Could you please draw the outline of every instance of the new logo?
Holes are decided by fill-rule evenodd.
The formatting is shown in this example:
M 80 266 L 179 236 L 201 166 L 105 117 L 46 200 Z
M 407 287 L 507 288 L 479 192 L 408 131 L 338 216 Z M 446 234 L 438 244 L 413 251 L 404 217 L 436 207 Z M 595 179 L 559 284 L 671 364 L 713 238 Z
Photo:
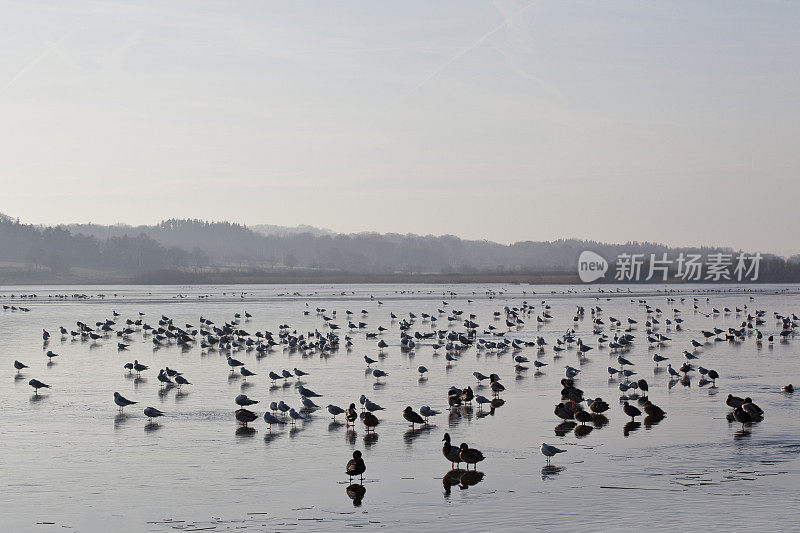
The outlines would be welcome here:
M 603 278 L 608 269 L 608 263 L 602 256 L 592 251 L 584 251 L 579 255 L 578 268 L 578 273 L 582 282 L 586 283 L 590 283 L 598 279 Z

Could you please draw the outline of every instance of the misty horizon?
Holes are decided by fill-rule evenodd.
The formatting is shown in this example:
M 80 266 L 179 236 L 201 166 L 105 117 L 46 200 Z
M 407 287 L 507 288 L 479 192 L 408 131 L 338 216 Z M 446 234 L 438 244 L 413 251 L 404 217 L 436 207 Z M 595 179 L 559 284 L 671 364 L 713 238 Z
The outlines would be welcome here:
M 331 233 L 310 227 L 251 226 L 228 222 L 211 222 L 194 219 L 170 219 L 153 226 L 106 225 L 69 225 L 47 226 L 24 224 L 3 214 L 0 218 L 0 281 L 7 283 L 72 283 L 106 281 L 129 283 L 332 283 L 427 281 L 473 282 L 490 280 L 541 284 L 574 282 L 586 251 L 597 253 L 606 267 L 594 262 L 595 272 L 615 265 L 615 277 L 624 275 L 626 257 L 640 265 L 635 268 L 637 281 L 660 280 L 652 277 L 653 267 L 660 264 L 665 276 L 688 276 L 682 266 L 688 257 L 724 265 L 726 281 L 741 281 L 743 271 L 757 273 L 751 282 L 800 282 L 800 253 L 788 258 L 762 253 L 757 260 L 754 252 L 712 246 L 675 248 L 652 242 L 607 243 L 587 240 L 521 241 L 509 245 L 487 240 L 465 240 L 453 235 L 380 234 L 368 232 L 349 234 Z M 687 281 L 695 282 L 705 280 L 698 272 Z M 642 268 L 650 275 L 639 279 Z
M 654 241 L 673 246 L 717 245 L 789 255 L 799 252 L 784 230 L 800 225 L 795 199 L 800 197 L 797 106 L 800 5 L 708 3 L 644 4 L 621 1 L 581 4 L 499 0 L 495 2 L 442 3 L 410 2 L 388 8 L 358 2 L 351 5 L 187 2 L 37 4 L 13 1 L 4 9 L 3 56 L 0 60 L 0 113 L 3 117 L 0 210 L 34 223 L 149 224 L 173 217 L 325 227 L 343 233 L 451 234 L 506 243 L 576 237 L 603 242 Z
M 758 252 L 788 258 L 799 255 L 800 248 L 791 253 L 782 253 L 766 249 L 745 249 L 714 242 L 692 244 L 659 242 L 654 240 L 599 241 L 578 236 L 555 237 L 541 240 L 527 239 L 512 241 L 485 239 L 474 239 L 457 233 L 425 234 L 409 232 L 364 230 L 348 232 L 338 231 L 329 227 L 323 227 L 302 223 L 291 225 L 261 222 L 257 223 L 247 223 L 237 220 L 233 220 L 193 217 L 182 219 L 162 219 L 156 222 L 137 224 L 119 221 L 110 224 L 95 222 L 63 222 L 52 224 L 24 220 L 0 211 L 0 215 L 23 224 L 28 224 L 39 227 L 62 227 L 74 230 L 89 226 L 128 229 L 145 228 L 153 228 L 171 220 L 187 220 L 208 223 L 222 223 L 237 224 L 261 234 L 283 233 L 296 234 L 307 232 L 316 236 L 325 235 L 344 235 L 355 236 L 372 234 L 382 236 L 396 235 L 401 236 L 426 237 L 455 237 L 465 241 L 477 242 L 484 241 L 502 245 L 509 245 L 532 242 L 541 243 L 551 243 L 561 241 L 582 241 L 608 245 L 642 244 L 677 249 L 700 248 L 727 249 L 737 251 Z

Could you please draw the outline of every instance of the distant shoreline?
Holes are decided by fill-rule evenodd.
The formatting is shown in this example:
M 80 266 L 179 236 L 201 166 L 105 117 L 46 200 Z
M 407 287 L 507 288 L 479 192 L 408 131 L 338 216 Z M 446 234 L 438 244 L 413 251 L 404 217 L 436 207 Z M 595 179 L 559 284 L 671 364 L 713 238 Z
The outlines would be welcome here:
M 9 286 L 41 285 L 46 286 L 71 285 L 278 285 L 295 284 L 300 285 L 323 284 L 346 285 L 363 284 L 457 284 L 496 283 L 538 285 L 612 285 L 621 283 L 614 278 L 589 284 L 582 283 L 576 274 L 564 273 L 515 273 L 507 272 L 485 273 L 435 273 L 413 274 L 400 273 L 368 274 L 303 270 L 290 271 L 214 272 L 197 273 L 178 271 L 160 271 L 138 274 L 111 272 L 80 272 L 58 275 L 48 272 L 0 272 L 0 285 Z M 689 286 L 709 282 L 701 280 L 696 282 L 669 281 L 634 283 L 646 287 L 681 284 Z M 717 283 L 721 286 L 738 285 L 791 284 L 792 281 L 733 282 Z
M 0 285 L 12 286 L 33 285 L 106 285 L 110 284 L 133 285 L 188 285 L 307 284 L 376 284 L 385 283 L 454 284 L 487 283 L 506 283 L 540 285 L 563 284 L 580 284 L 577 275 L 541 275 L 504 273 L 438 274 L 371 274 L 318 272 L 306 271 L 266 273 L 241 273 L 195 274 L 171 271 L 133 275 L 116 275 L 112 273 L 100 273 L 96 276 L 76 275 L 35 276 L 8 276 L 0 275 Z

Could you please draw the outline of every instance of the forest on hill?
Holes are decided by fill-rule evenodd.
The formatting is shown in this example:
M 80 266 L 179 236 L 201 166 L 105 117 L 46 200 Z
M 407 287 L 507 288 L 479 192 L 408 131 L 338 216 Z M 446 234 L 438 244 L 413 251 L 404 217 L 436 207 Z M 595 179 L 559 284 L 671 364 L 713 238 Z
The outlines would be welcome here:
M 423 276 L 444 280 L 490 279 L 575 281 L 578 257 L 583 250 L 591 250 L 610 260 L 621 253 L 660 254 L 737 252 L 713 247 L 695 248 L 674 248 L 650 242 L 612 244 L 573 239 L 505 244 L 488 241 L 465 240 L 452 235 L 432 236 L 369 233 L 341 234 L 313 227 L 247 226 L 235 223 L 182 219 L 172 219 L 148 226 L 78 224 L 54 226 L 24 224 L 3 214 L 0 218 L 0 282 L 68 281 L 77 276 L 86 281 L 94 274 L 100 279 L 139 282 L 222 282 L 246 279 L 250 282 L 293 279 L 318 281 L 340 277 L 349 280 L 386 280 Z M 788 259 L 764 254 L 760 268 L 759 282 L 800 282 L 800 255 Z

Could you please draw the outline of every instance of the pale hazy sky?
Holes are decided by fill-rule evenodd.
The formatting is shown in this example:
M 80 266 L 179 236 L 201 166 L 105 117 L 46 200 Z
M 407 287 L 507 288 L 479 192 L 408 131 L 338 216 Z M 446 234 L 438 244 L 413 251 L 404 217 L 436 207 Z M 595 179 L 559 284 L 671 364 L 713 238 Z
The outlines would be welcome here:
M 800 175 L 800 2 L 496 1 L 404 2 L 201 2 L 32 2 L 0 1 L 0 211 L 32 223 L 86 222 L 143 224 L 176 217 L 288 225 L 307 223 L 346 232 L 446 233 L 505 242 L 576 237 L 608 241 L 649 240 L 675 244 L 717 244 L 786 254 L 800 252 Z

